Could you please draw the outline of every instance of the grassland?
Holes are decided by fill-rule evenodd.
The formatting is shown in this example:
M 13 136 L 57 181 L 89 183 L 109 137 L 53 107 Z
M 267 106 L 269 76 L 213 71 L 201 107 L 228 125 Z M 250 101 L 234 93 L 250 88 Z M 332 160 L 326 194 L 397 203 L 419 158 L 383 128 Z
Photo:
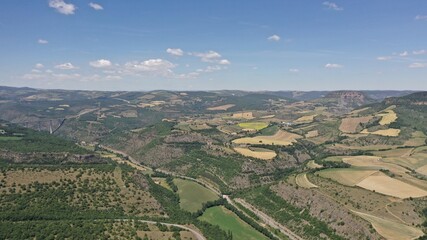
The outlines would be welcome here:
M 417 239 L 425 234 L 419 229 L 400 223 L 399 223 L 382 218 L 361 212 L 354 211 L 352 212 L 370 222 L 377 232 L 385 238 L 389 240 L 408 240 Z
M 244 156 L 256 158 L 264 160 L 270 160 L 276 157 L 278 155 L 273 151 L 268 149 L 260 148 L 249 148 L 235 147 L 234 150 L 240 154 L 241 154 Z
M 264 128 L 268 127 L 269 124 L 265 122 L 242 122 L 244 123 L 239 123 L 238 126 L 244 130 L 246 129 L 259 131 L 260 130 L 264 129 Z
M 246 137 L 233 140 L 233 143 L 237 144 L 241 144 L 262 145 L 277 145 L 286 146 L 291 145 L 297 141 L 295 140 L 301 138 L 301 136 L 293 133 L 288 132 L 281 130 L 279 130 L 275 135 L 269 136 Z
M 216 200 L 218 197 L 217 195 L 208 189 L 197 183 L 192 181 L 180 179 L 176 179 L 172 180 L 178 188 L 177 192 L 180 198 L 180 204 L 181 208 L 187 211 L 191 212 L 195 212 L 203 207 L 203 203 Z
M 199 217 L 199 220 L 205 221 L 214 225 L 219 226 L 222 230 L 227 231 L 231 231 L 233 235 L 233 239 L 238 240 L 259 240 L 268 239 L 263 235 L 250 226 L 246 223 L 242 221 L 239 217 L 229 210 L 221 206 L 213 207 L 207 209 L 201 217 Z
M 12 136 L 0 136 L 0 141 L 17 141 L 22 139 L 22 137 Z

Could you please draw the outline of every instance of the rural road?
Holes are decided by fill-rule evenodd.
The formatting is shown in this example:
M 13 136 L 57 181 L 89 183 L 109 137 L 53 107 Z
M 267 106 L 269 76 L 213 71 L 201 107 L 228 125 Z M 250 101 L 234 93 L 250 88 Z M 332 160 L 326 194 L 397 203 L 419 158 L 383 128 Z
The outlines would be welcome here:
M 268 225 L 276 229 L 278 229 L 284 234 L 290 238 L 288 239 L 295 240 L 304 240 L 289 229 L 283 225 L 279 223 L 271 217 L 256 208 L 242 199 L 240 199 L 236 198 L 235 201 L 239 203 L 251 211 L 255 214 L 263 221 Z

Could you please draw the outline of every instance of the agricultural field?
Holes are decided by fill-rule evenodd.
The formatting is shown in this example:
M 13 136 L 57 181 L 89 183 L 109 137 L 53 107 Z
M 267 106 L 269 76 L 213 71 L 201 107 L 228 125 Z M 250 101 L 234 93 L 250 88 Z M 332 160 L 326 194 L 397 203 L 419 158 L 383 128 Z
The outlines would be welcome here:
M 265 122 L 242 122 L 244 123 L 239 123 L 238 126 L 244 130 L 253 130 L 258 131 L 263 129 L 267 127 L 268 127 L 269 124 Z
M 358 132 L 358 129 L 359 128 L 361 128 L 361 123 L 365 123 L 369 122 L 372 118 L 372 116 L 368 116 L 366 117 L 356 117 L 346 118 L 342 119 L 340 127 L 339 126 L 340 131 L 341 131 L 345 133 L 354 133 Z M 360 132 L 362 129 L 359 130 Z
M 248 137 L 236 139 L 232 141 L 233 143 L 238 144 L 242 144 L 261 145 L 277 145 L 286 146 L 291 145 L 296 142 L 297 139 L 301 138 L 301 136 L 293 133 L 288 132 L 283 130 L 279 130 L 277 133 L 271 136 L 264 136 Z
M 379 130 L 372 132 L 370 132 L 366 129 L 365 129 L 360 133 L 367 134 L 371 134 L 383 136 L 395 137 L 399 136 L 399 134 L 401 130 L 400 129 L 396 129 L 390 128 L 388 129 L 383 130 Z
M 386 113 L 381 113 L 377 115 L 382 117 L 380 121 L 379 122 L 380 125 L 388 125 L 396 121 L 398 117 L 397 115 L 393 110 L 389 109 L 384 111 Z
M 318 186 L 314 185 L 316 184 L 311 183 L 307 177 L 307 173 L 300 173 L 302 174 L 298 174 L 295 178 L 295 181 L 297 185 L 303 188 L 317 188 Z
M 238 216 L 229 210 L 221 206 L 219 207 L 214 207 L 208 208 L 205 212 L 199 219 L 210 223 L 219 226 L 222 230 L 227 231 L 231 231 L 233 239 L 240 240 L 260 240 L 269 239 L 249 225 L 241 220 Z
M 256 158 L 264 160 L 270 160 L 276 157 L 278 155 L 273 151 L 268 149 L 260 148 L 255 148 L 251 147 L 249 148 L 235 147 L 234 150 L 238 153 L 248 157 Z
M 299 123 L 297 124 L 304 123 L 310 123 L 314 121 L 314 118 L 318 115 L 306 115 L 308 116 L 303 116 L 295 120 L 295 123 Z
M 206 108 L 208 109 L 206 110 L 213 111 L 225 111 L 235 106 L 234 104 L 228 104 L 219 106 L 213 107 Z
M 247 119 L 249 120 L 254 119 L 253 113 L 251 112 L 243 112 L 239 113 L 235 113 L 231 115 L 231 118 L 234 119 Z
M 217 195 L 208 189 L 197 183 L 189 180 L 185 180 L 177 178 L 173 180 L 178 188 L 177 192 L 179 196 L 180 200 L 180 207 L 185 210 L 191 212 L 195 212 L 202 208 L 203 203 L 219 199 Z
M 339 169 L 330 169 L 322 170 L 316 173 L 318 175 L 324 178 L 333 180 L 341 184 L 348 186 L 354 186 L 356 185 L 366 178 L 373 174 L 379 172 L 376 170 L 365 170 L 361 169 L 351 168 L 346 169 L 346 168 L 341 169 L 337 168 Z

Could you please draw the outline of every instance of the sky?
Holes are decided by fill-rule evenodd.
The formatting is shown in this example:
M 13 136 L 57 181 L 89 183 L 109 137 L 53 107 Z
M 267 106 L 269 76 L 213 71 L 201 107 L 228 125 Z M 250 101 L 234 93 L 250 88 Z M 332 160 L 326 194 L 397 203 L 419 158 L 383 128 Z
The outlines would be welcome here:
M 0 11 L 0 85 L 7 86 L 66 89 L 144 91 L 157 89 L 176 90 L 217 90 L 224 89 L 258 91 L 264 90 L 427 90 L 427 0 L 355 0 L 217 0 L 213 1 L 189 0 L 92 0 L 2 0 Z

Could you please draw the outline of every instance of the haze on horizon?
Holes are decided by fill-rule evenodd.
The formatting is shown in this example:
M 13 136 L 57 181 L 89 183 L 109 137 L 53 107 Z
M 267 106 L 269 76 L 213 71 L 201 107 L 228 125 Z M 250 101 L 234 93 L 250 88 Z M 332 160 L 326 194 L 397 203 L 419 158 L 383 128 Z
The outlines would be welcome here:
M 107 90 L 217 90 L 221 89 L 264 90 L 427 90 L 427 2 L 421 0 L 408 1 L 370 0 L 350 1 L 337 0 L 329 1 L 254 0 L 248 1 L 192 1 L 123 1 L 45 0 L 29 1 L 4 0 L 0 12 L 0 85 L 41 88 Z

